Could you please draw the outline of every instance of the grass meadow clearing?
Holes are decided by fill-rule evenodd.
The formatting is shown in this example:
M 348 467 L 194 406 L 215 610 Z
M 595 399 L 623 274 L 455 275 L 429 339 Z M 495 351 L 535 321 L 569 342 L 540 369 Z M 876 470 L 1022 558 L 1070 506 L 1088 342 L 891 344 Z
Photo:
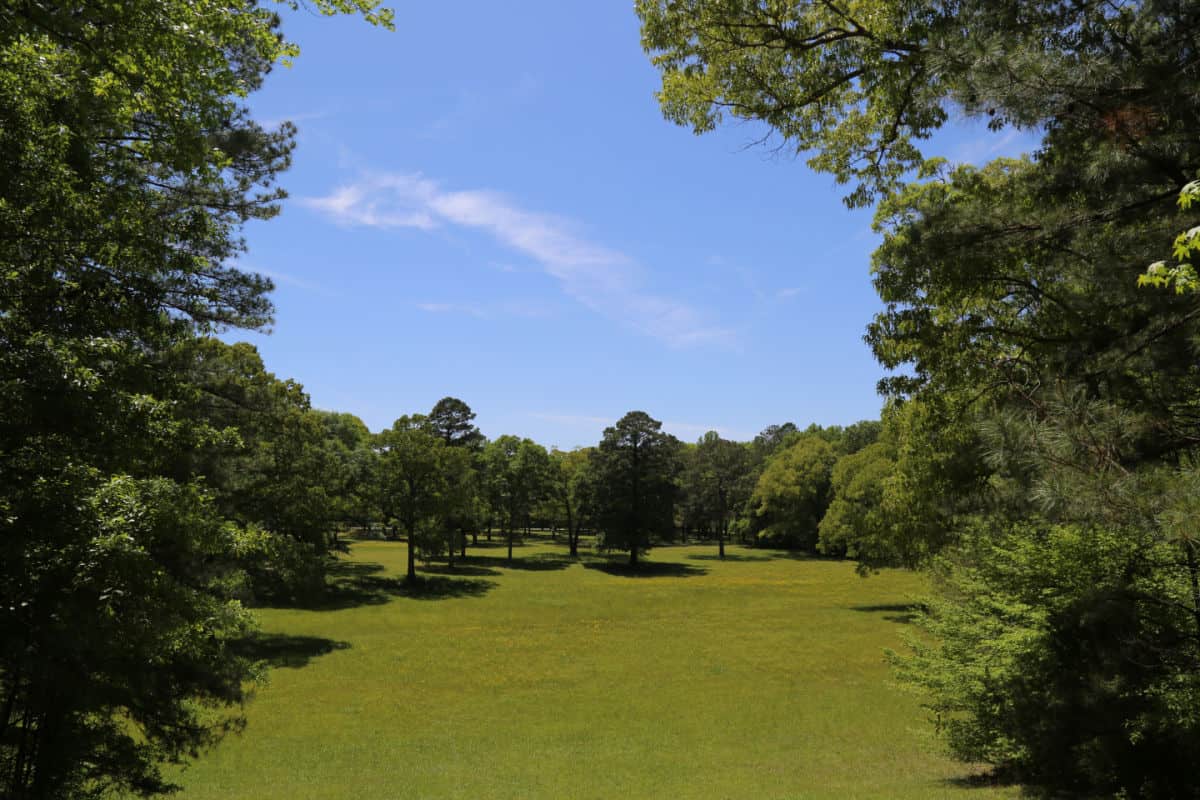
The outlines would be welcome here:
M 727 561 L 716 561 L 714 547 L 669 547 L 653 549 L 642 573 L 635 577 L 598 559 L 568 562 L 560 545 L 538 543 L 520 547 L 511 566 L 499 545 L 476 548 L 452 576 L 443 565 L 425 569 L 421 591 L 409 593 L 401 582 L 406 554 L 403 542 L 356 542 L 336 573 L 337 591 L 320 610 L 266 609 L 260 650 L 275 665 L 246 710 L 247 726 L 179 774 L 182 800 L 464 798 L 1015 798 L 1015 789 L 971 786 L 965 769 L 938 754 L 916 700 L 893 686 L 881 650 L 899 644 L 909 605 L 922 589 L 920 576 L 897 571 L 859 579 L 851 563 L 788 557 L 785 553 L 731 547 Z

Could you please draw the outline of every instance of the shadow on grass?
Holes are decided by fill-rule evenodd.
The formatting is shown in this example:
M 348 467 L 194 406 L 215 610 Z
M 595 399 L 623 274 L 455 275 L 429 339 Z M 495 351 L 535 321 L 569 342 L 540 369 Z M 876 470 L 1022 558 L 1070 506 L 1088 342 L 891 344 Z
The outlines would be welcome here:
M 318 637 L 263 633 L 233 643 L 232 648 L 238 655 L 259 662 L 263 662 L 273 668 L 301 668 L 307 666 L 312 659 L 335 651 L 350 648 L 350 643 Z
M 482 579 L 455 579 L 437 575 L 430 577 L 419 577 L 414 581 L 395 579 L 398 588 L 395 596 L 399 596 L 422 600 L 436 600 L 465 597 L 481 597 L 496 586 L 496 582 Z
M 770 554 L 770 558 L 775 559 L 784 559 L 802 561 L 845 561 L 844 557 L 833 555 L 828 555 L 800 550 L 773 550 Z
M 472 567 L 486 568 L 496 570 L 551 571 L 564 569 L 576 562 L 565 554 L 545 553 L 524 556 L 515 553 L 512 561 L 508 561 L 506 556 L 478 555 L 469 555 L 464 559 L 456 559 L 456 562 Z
M 710 561 L 743 562 L 763 562 L 773 560 L 774 557 L 765 555 L 747 555 L 727 553 L 723 560 L 718 554 L 694 554 L 686 556 L 689 560 Z
M 476 543 L 468 543 L 468 548 L 472 550 L 477 549 L 507 549 L 507 543 L 501 538 L 497 538 L 490 542 L 482 538 Z M 523 545 L 518 541 L 514 543 L 514 548 L 519 548 Z
M 927 611 L 926 606 L 920 603 L 909 603 L 905 604 L 886 604 L 853 606 L 850 610 L 866 613 L 882 613 L 885 620 L 902 624 L 909 624 L 916 620 L 921 614 Z
M 949 786 L 966 789 L 978 789 L 1020 786 L 1021 782 L 1010 771 L 995 768 L 944 779 L 940 783 Z M 1043 793 L 1037 787 L 1027 786 L 1022 786 L 1021 796 L 1029 798 L 1045 798 L 1060 796 Z
M 499 571 L 488 567 L 472 565 L 457 558 L 453 567 L 445 564 L 430 565 L 418 568 L 420 573 L 431 575 L 470 577 L 497 576 L 503 574 Z
M 362 606 L 384 604 L 397 597 L 426 600 L 432 600 L 482 596 L 497 584 L 493 581 L 467 577 L 457 579 L 441 575 L 420 576 L 414 581 L 382 575 L 386 568 L 381 564 L 370 562 L 352 562 L 340 561 L 328 569 L 326 591 L 320 596 L 292 607 L 315 611 L 338 611 Z
M 707 575 L 708 568 L 674 562 L 662 562 L 644 561 L 635 566 L 630 566 L 626 560 L 595 560 L 584 563 L 584 568 L 600 571 L 610 575 L 628 578 L 672 577 L 679 578 Z

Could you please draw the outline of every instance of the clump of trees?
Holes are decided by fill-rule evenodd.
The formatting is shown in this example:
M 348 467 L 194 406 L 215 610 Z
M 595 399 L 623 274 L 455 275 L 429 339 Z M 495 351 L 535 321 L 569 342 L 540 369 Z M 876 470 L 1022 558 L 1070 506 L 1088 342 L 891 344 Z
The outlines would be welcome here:
M 762 121 L 813 165 L 849 185 L 850 206 L 876 205 L 876 226 L 884 241 L 871 259 L 875 285 L 885 307 L 868 327 L 867 340 L 891 375 L 880 383 L 889 400 L 879 441 L 835 463 L 827 477 L 834 494 L 818 530 L 820 547 L 857 556 L 865 569 L 889 563 L 927 568 L 937 585 L 924 622 L 930 634 L 895 659 L 899 674 L 920 689 L 952 752 L 1054 794 L 1171 798 L 1200 796 L 1192 773 L 1200 753 L 1200 588 L 1195 523 L 1200 323 L 1191 258 L 1198 219 L 1191 203 L 1200 171 L 1200 61 L 1196 45 L 1200 8 L 1191 3 L 888 2 L 763 4 L 712 0 L 638 0 L 644 45 L 661 73 L 664 114 L 703 133 L 727 115 Z M 930 135 L 955 115 L 1041 135 L 1033 156 L 957 166 L 922 152 Z
M 251 665 L 229 646 L 253 627 L 241 601 L 257 584 L 289 579 L 295 563 L 324 547 L 327 484 L 312 474 L 325 459 L 322 423 L 298 388 L 265 375 L 252 351 L 202 338 L 219 330 L 264 327 L 271 319 L 268 279 L 236 268 L 243 223 L 273 216 L 283 195 L 273 184 L 290 159 L 295 127 L 265 129 L 251 119 L 244 100 L 274 65 L 295 56 L 295 46 L 280 35 L 278 16 L 256 4 L 133 0 L 123 3 L 5 3 L 0 14 L 0 360 L 0 795 L 14 800 L 159 793 L 170 788 L 158 765 L 187 756 L 232 725 L 208 710 L 241 702 Z M 359 12 L 372 22 L 391 24 L 374 0 L 313 0 L 321 12 Z

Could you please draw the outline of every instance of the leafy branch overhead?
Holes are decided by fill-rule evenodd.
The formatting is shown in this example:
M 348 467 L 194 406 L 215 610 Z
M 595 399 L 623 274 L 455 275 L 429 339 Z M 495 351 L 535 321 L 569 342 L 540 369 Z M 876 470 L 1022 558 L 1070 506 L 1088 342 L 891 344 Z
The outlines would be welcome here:
M 1200 291 L 1200 278 L 1197 274 L 1196 268 L 1190 260 L 1194 254 L 1200 252 L 1200 225 L 1179 234 L 1174 240 L 1172 255 L 1178 264 L 1169 264 L 1164 260 L 1157 261 L 1150 265 L 1144 274 L 1138 277 L 1139 285 L 1174 289 L 1178 294 Z M 1200 181 L 1190 181 L 1179 193 L 1178 204 L 1180 209 L 1187 210 L 1200 198 Z

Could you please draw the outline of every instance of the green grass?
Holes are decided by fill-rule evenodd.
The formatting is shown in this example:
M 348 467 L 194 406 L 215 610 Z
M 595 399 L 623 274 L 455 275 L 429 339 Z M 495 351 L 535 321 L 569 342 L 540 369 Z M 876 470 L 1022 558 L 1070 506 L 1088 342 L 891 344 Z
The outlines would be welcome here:
M 881 650 L 898 644 L 908 605 L 922 588 L 919 576 L 895 571 L 861 580 L 850 563 L 789 558 L 786 554 L 732 547 L 728 561 L 718 563 L 710 546 L 654 549 L 644 578 L 564 561 L 560 547 L 542 543 L 519 548 L 514 566 L 504 564 L 502 548 L 478 549 L 457 577 L 431 573 L 421 593 L 404 592 L 405 544 L 361 541 L 341 569 L 338 592 L 324 610 L 263 610 L 264 652 L 277 666 L 246 710 L 248 726 L 181 773 L 182 800 L 464 798 L 1015 798 L 1016 790 L 966 786 L 968 770 L 937 754 L 916 701 L 891 684 Z

